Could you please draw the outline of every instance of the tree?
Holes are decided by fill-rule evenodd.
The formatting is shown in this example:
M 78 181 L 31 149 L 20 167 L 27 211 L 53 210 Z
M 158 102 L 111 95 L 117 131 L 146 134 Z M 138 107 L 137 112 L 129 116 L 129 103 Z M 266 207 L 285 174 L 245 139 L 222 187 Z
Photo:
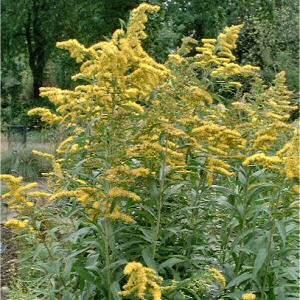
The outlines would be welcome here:
M 1 37 L 2 47 L 2 90 L 4 98 L 8 96 L 14 98 L 15 110 L 18 113 L 25 108 L 35 106 L 40 102 L 39 93 L 39 89 L 44 83 L 46 63 L 51 59 L 60 61 L 65 58 L 64 54 L 58 52 L 55 45 L 57 41 L 75 38 L 85 44 L 92 44 L 108 35 L 119 26 L 119 18 L 127 18 L 130 10 L 138 5 L 140 1 L 136 0 L 128 1 L 112 1 L 104 0 L 100 1 L 84 0 L 62 0 L 58 1 L 50 0 L 30 0 L 18 1 L 2 0 L 2 25 L 3 33 Z M 4 84 L 12 77 L 17 78 L 21 76 L 20 64 L 19 66 L 15 59 L 21 56 L 22 58 L 23 71 L 27 72 L 26 65 L 28 65 L 32 75 L 32 96 L 25 104 L 20 101 L 20 95 L 22 88 L 22 77 L 15 81 L 15 86 L 19 88 L 12 90 L 11 85 Z M 67 62 L 66 67 L 67 73 L 74 68 L 74 64 Z M 4 100 L 4 105 L 10 105 L 8 101 Z

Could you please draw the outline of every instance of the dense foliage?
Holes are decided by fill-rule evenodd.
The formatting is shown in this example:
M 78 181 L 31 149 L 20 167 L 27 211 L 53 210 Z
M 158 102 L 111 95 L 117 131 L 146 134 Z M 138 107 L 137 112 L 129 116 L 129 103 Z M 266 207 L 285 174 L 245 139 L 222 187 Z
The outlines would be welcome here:
M 1 179 L 7 182 L 10 191 L 1 197 L 9 200 L 9 206 L 18 212 L 18 216 L 5 224 L 14 228 L 19 239 L 23 260 L 21 278 L 34 283 L 33 297 L 41 296 L 47 299 L 187 299 L 291 299 L 298 297 L 297 272 L 298 247 L 299 169 L 299 131 L 293 129 L 289 121 L 290 113 L 298 108 L 290 102 L 291 93 L 285 86 L 285 72 L 278 73 L 271 85 L 264 85 L 257 66 L 237 64 L 234 52 L 242 25 L 227 27 L 215 38 L 198 40 L 185 38 L 181 47 L 163 65 L 154 59 L 142 48 L 142 41 L 146 38 L 145 25 L 149 13 L 159 12 L 159 6 L 143 4 L 132 11 L 127 28 L 116 30 L 110 39 L 87 47 L 73 39 L 57 43 L 58 47 L 67 50 L 80 66 L 80 71 L 71 78 L 79 84 L 72 90 L 49 87 L 40 88 L 41 96 L 49 98 L 56 110 L 40 107 L 29 110 L 29 115 L 38 115 L 44 122 L 64 129 L 66 137 L 53 154 L 33 151 L 53 163 L 53 171 L 47 174 L 49 179 L 47 189 L 31 191 L 38 183 L 22 184 L 22 178 L 1 174 Z

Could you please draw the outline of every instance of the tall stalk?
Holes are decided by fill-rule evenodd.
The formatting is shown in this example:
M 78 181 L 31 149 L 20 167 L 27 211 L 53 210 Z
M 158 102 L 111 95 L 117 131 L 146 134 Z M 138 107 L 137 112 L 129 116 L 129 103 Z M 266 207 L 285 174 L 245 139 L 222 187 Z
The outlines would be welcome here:
M 193 209 L 192 207 L 191 226 L 192 232 L 191 232 L 189 237 L 190 241 L 191 241 L 188 249 L 187 252 L 188 255 L 192 253 L 192 249 L 194 244 L 195 231 L 194 228 L 196 224 L 196 220 L 198 219 L 199 211 L 199 207 L 197 207 L 199 202 L 199 200 L 204 191 L 204 186 L 199 173 L 198 174 L 198 183 L 196 187 L 196 193 L 195 198 L 192 205 Z
M 265 296 L 265 292 L 267 283 L 269 268 L 270 268 L 271 254 L 271 250 L 273 238 L 275 227 L 275 221 L 273 215 L 272 216 L 271 214 L 270 219 L 272 223 L 272 226 L 269 232 L 268 241 L 267 251 L 266 264 L 266 268 L 263 280 L 262 289 L 263 293 L 262 296 L 262 300 L 268 299 Z M 280 199 L 283 187 L 284 187 L 284 179 L 279 189 L 274 201 L 275 203 Z
M 111 222 L 107 219 L 104 220 L 104 224 L 105 232 L 104 230 L 105 236 L 104 240 L 105 248 L 105 263 L 106 271 L 107 287 L 109 288 L 111 284 L 111 278 L 110 267 L 109 269 L 110 264 L 109 241 L 109 235 L 108 222 Z M 108 290 L 108 300 L 112 300 L 112 296 L 110 290 Z
M 157 215 L 157 221 L 155 230 L 155 234 L 153 244 L 152 252 L 152 256 L 154 259 L 156 252 L 158 239 L 159 235 L 161 219 L 161 215 L 163 204 L 163 195 L 165 182 L 166 172 L 166 161 L 168 145 L 167 140 L 166 141 L 166 147 L 164 157 L 162 163 L 161 171 L 161 175 L 159 179 L 160 184 L 159 195 L 157 203 L 158 214 Z

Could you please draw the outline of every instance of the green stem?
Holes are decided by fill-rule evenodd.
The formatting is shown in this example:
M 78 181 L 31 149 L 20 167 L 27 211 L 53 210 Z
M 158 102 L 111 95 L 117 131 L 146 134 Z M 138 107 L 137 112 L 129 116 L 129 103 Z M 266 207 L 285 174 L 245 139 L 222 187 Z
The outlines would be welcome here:
M 53 262 L 57 260 L 58 259 L 55 259 L 50 250 L 48 246 L 46 241 L 44 239 L 43 243 L 47 251 L 51 261 Z M 58 277 L 61 281 L 61 282 L 65 289 L 67 289 L 67 287 L 65 283 L 64 279 L 60 273 L 59 272 Z
M 271 249 L 275 227 L 275 221 L 273 217 L 273 215 L 271 215 L 270 220 L 272 222 L 272 226 L 269 233 L 268 242 L 267 252 L 266 265 L 265 275 L 264 276 L 262 288 L 263 293 L 262 296 L 262 300 L 267 299 L 265 292 L 266 288 L 268 274 L 270 265 L 271 257 Z M 280 199 L 282 191 L 284 185 L 284 181 L 283 181 L 279 189 L 276 197 L 274 201 L 275 201 L 275 203 Z
M 188 255 L 192 253 L 192 248 L 194 244 L 193 240 L 194 240 L 196 230 L 195 229 L 195 224 L 198 217 L 199 212 L 199 208 L 196 208 L 199 198 L 202 194 L 204 185 L 203 186 L 199 173 L 198 175 L 198 184 L 196 188 L 196 193 L 194 201 L 192 205 L 193 206 L 192 210 L 191 223 L 191 227 L 190 227 L 192 231 L 189 238 L 190 238 L 190 244 L 188 248 L 189 248 L 187 252 Z M 201 192 L 199 192 L 200 190 L 201 188 Z
M 246 215 L 248 203 L 247 195 L 248 185 L 248 179 L 247 177 L 247 182 L 244 188 L 243 203 L 243 211 L 242 218 L 241 231 L 240 235 L 242 235 L 244 233 L 246 220 Z M 242 252 L 240 251 L 239 253 L 238 262 L 235 269 L 236 273 L 240 270 L 242 263 Z M 244 242 L 242 239 L 241 244 L 243 247 Z
M 166 148 L 162 166 L 162 172 L 160 180 L 160 189 L 158 201 L 158 210 L 157 221 L 156 226 L 154 239 L 153 244 L 152 255 L 153 259 L 155 257 L 158 239 L 160 228 L 161 218 L 161 214 L 163 203 L 163 194 L 164 190 L 166 165 L 167 148 L 168 146 L 166 140 Z
M 262 292 L 263 292 L 262 296 L 262 300 L 267 299 L 266 297 L 265 299 L 265 293 L 267 280 L 269 269 L 270 262 L 271 258 L 270 252 L 273 238 L 274 229 L 275 229 L 274 223 L 273 221 L 272 227 L 269 233 L 268 244 L 267 252 L 266 265 L 266 269 L 264 278 L 263 283 Z
M 109 237 L 108 222 L 110 221 L 106 219 L 104 220 L 105 224 L 105 240 L 104 238 L 105 245 L 105 265 L 106 269 L 107 287 L 109 288 L 111 284 L 111 275 L 109 265 L 110 267 L 110 262 L 109 245 Z M 110 290 L 108 290 L 108 299 L 111 300 L 112 298 L 112 296 Z

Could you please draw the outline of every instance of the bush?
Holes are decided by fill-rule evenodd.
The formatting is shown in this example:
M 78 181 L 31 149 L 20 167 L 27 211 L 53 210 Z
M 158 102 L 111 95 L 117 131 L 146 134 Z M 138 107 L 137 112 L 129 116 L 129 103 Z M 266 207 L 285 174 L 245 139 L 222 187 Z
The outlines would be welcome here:
M 87 48 L 75 40 L 57 43 L 60 48 L 67 49 L 81 66 L 80 73 L 71 78 L 81 81 L 74 91 L 46 87 L 41 89 L 41 96 L 48 97 L 56 107 L 55 112 L 45 108 L 35 108 L 28 113 L 40 116 L 42 121 L 65 128 L 68 136 L 57 148 L 55 154 L 34 152 L 53 163 L 46 191 L 30 191 L 37 183 L 23 184 L 20 178 L 8 175 L 0 177 L 9 184 L 10 191 L 1 197 L 10 198 L 9 207 L 17 211 L 18 217 L 7 221 L 6 225 L 14 228 L 21 242 L 19 246 L 24 259 L 23 272 L 30 271 L 32 281 L 38 283 L 37 290 L 48 299 L 115 299 L 190 299 L 282 299 L 297 296 L 298 221 L 299 133 L 289 124 L 290 112 L 297 109 L 290 101 L 291 93 L 285 85 L 285 72 L 279 72 L 270 86 L 264 85 L 257 67 L 237 64 L 233 52 L 242 25 L 228 27 L 215 39 L 202 39 L 200 48 L 199 42 L 189 38 L 184 39 L 182 47 L 163 65 L 156 62 L 141 48 L 141 40 L 145 38 L 144 25 L 147 20 L 146 12 L 157 12 L 159 7 L 143 4 L 132 12 L 127 30 L 117 30 L 110 41 L 102 42 Z M 44 199 L 44 206 L 35 205 L 40 198 Z

